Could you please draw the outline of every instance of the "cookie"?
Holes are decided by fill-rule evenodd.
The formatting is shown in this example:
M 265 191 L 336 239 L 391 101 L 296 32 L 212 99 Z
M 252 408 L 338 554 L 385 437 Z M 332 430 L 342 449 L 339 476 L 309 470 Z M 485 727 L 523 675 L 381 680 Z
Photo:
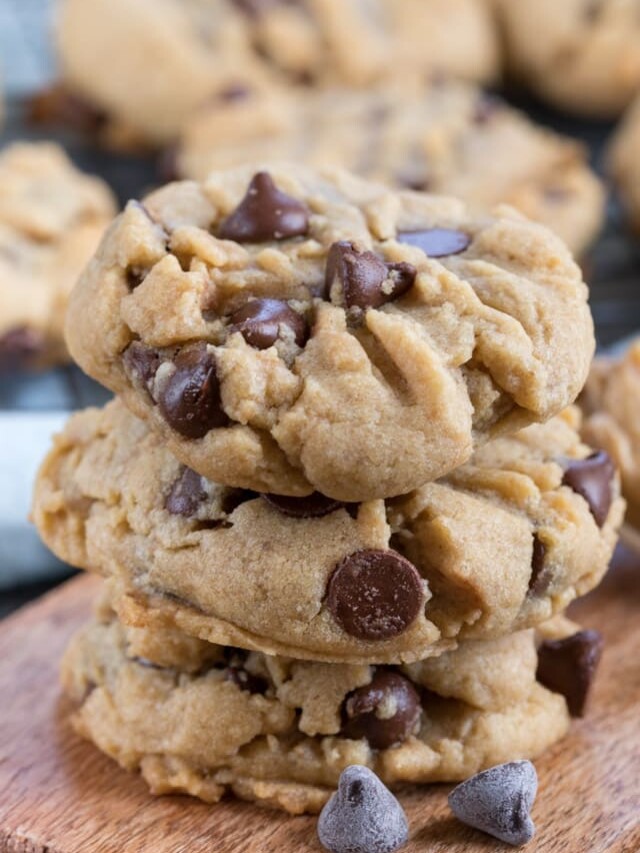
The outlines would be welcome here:
M 472 214 L 461 201 L 407 191 L 394 191 L 335 170 L 318 172 L 291 165 L 267 171 L 244 168 L 211 174 L 206 183 L 176 182 L 129 206 L 114 223 L 71 297 L 66 334 L 73 357 L 86 372 L 121 396 L 134 413 L 145 419 L 182 462 L 210 479 L 233 486 L 286 495 L 307 495 L 316 490 L 337 500 L 354 501 L 402 494 L 466 462 L 475 446 L 496 435 L 551 417 L 573 400 L 584 384 L 595 343 L 585 284 L 565 245 L 545 229 L 502 207 L 493 214 Z
M 412 87 L 406 80 L 401 86 L 390 86 L 366 91 L 335 89 L 301 92 L 264 85 L 247 88 L 232 100 L 218 99 L 196 112 L 184 127 L 176 162 L 178 173 L 187 178 L 204 179 L 212 169 L 225 168 L 262 158 L 341 167 L 391 185 L 457 196 L 482 211 L 505 201 L 556 231 L 576 254 L 586 249 L 602 224 L 605 200 L 602 184 L 589 167 L 581 144 L 535 125 L 524 115 L 472 85 L 445 80 Z
M 332 0 L 312 0 L 297 3 L 286 0 L 163 0 L 139 0 L 133 5 L 126 0 L 64 0 L 58 15 L 57 41 L 65 86 L 105 113 L 109 119 L 132 128 L 153 144 L 174 138 L 191 112 L 214 97 L 232 98 L 249 82 L 268 79 L 309 86 L 333 82 L 361 86 L 394 76 L 404 79 L 408 74 L 444 74 L 482 82 L 495 78 L 499 66 L 496 32 L 485 0 Z
M 606 450 L 620 470 L 623 492 L 627 502 L 626 521 L 635 527 L 640 527 L 640 425 L 638 417 L 638 400 L 640 396 L 640 339 L 635 339 L 621 357 L 615 358 L 600 357 L 595 360 L 586 386 L 580 400 L 585 416 L 583 427 L 584 438 L 595 446 Z
M 640 97 L 638 97 L 627 112 L 620 126 L 615 133 L 608 152 L 608 168 L 633 229 L 640 234 Z
M 116 401 L 103 410 L 91 409 L 72 418 L 43 465 L 37 481 L 33 517 L 43 539 L 63 561 L 114 578 L 122 620 L 135 625 L 172 624 L 201 639 L 277 654 L 327 661 L 389 663 L 416 660 L 451 647 L 458 640 L 498 636 L 538 624 L 596 585 L 609 561 L 624 507 L 610 461 L 593 468 L 589 449 L 579 441 L 577 410 L 571 410 L 543 426 L 533 426 L 513 437 L 498 439 L 477 452 L 473 460 L 446 478 L 398 499 L 344 505 L 320 495 L 295 499 L 229 489 L 205 480 L 177 462 L 158 437 Z
M 622 112 L 640 87 L 640 14 L 637 0 L 520 0 L 494 0 L 504 32 L 507 54 L 514 75 L 542 98 L 555 106 L 576 114 L 602 118 L 614 118 Z
M 15 143 L 0 152 L 0 372 L 20 368 L 39 368 L 68 360 L 63 334 L 64 316 L 68 295 L 83 267 L 95 250 L 104 230 L 115 213 L 115 202 L 106 185 L 99 179 L 82 174 L 74 167 L 60 148 L 52 143 Z
M 77 708 L 73 718 L 76 729 L 127 770 L 139 770 L 154 794 L 185 793 L 216 803 L 227 790 L 239 797 L 297 813 L 320 810 L 337 784 L 341 771 L 353 763 L 371 768 L 387 785 L 461 780 L 495 763 L 537 755 L 565 734 L 569 722 L 564 698 L 545 689 L 535 679 L 537 657 L 531 631 L 499 640 L 470 643 L 440 658 L 400 669 L 380 666 L 311 663 L 208 644 L 197 647 L 176 632 L 127 631 L 106 612 L 73 639 L 62 663 L 62 682 Z M 457 676 L 448 684 L 447 673 Z

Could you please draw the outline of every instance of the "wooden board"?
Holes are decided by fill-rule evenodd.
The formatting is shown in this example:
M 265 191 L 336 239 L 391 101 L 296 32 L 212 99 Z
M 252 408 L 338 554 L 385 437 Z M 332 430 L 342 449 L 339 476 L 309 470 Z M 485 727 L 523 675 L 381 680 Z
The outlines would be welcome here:
M 313 817 L 293 817 L 231 800 L 211 807 L 186 797 L 152 798 L 137 775 L 128 774 L 73 733 L 67 721 L 68 707 L 57 686 L 57 662 L 70 635 L 87 618 L 97 581 L 81 576 L 0 624 L 0 853 L 199 853 L 301 853 L 319 850 Z M 539 832 L 527 850 L 545 853 L 632 853 L 640 852 L 640 559 L 623 552 L 601 588 L 578 605 L 572 614 L 586 625 L 604 633 L 607 647 L 587 718 L 574 724 L 571 735 L 536 762 L 541 786 L 533 813 Z M 409 817 L 412 834 L 406 853 L 478 853 L 511 849 L 457 823 L 445 805 L 449 785 L 411 788 L 400 795 Z

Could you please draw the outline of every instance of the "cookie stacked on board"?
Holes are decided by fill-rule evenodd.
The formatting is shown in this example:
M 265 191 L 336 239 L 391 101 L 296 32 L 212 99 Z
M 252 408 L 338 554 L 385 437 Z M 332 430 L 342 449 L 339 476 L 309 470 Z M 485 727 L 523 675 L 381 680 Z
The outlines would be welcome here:
M 67 345 L 82 368 L 118 395 L 106 408 L 77 413 L 57 439 L 38 476 L 33 514 L 43 538 L 62 559 L 107 578 L 93 623 L 74 639 L 63 662 L 63 683 L 76 704 L 76 728 L 125 767 L 140 770 L 154 792 L 184 791 L 213 802 L 225 792 L 297 812 L 318 810 L 350 763 L 370 766 L 387 784 L 459 780 L 498 762 L 535 756 L 565 733 L 570 713 L 581 714 L 600 646 L 599 637 L 572 624 L 562 614 L 569 601 L 595 587 L 607 567 L 624 510 L 615 469 L 605 453 L 595 453 L 579 439 L 579 414 L 570 406 L 585 382 L 594 347 L 586 288 L 567 248 L 550 232 L 507 207 L 479 216 L 457 200 L 392 189 L 341 172 L 280 165 L 213 172 L 204 182 L 176 182 L 127 207 L 114 222 L 72 295 L 67 321 Z

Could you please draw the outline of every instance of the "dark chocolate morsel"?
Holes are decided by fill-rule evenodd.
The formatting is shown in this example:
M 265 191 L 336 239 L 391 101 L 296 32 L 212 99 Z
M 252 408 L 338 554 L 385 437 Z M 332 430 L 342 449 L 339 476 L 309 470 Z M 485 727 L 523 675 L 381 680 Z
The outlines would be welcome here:
M 174 358 L 175 371 L 163 387 L 158 399 L 158 404 L 163 417 L 174 430 L 186 438 L 195 439 L 201 438 L 213 428 L 224 426 L 228 421 L 221 405 L 219 384 L 216 373 L 216 364 L 214 354 L 209 352 L 205 342 L 185 346 Z
M 281 240 L 306 234 L 309 226 L 309 211 L 305 204 L 279 190 L 268 172 L 258 172 L 252 179 L 246 194 L 238 206 L 220 225 L 218 232 L 220 238 L 233 240 L 240 243 L 257 243 L 272 240 Z
M 325 275 L 325 288 L 329 295 L 335 280 L 341 284 L 343 304 L 348 308 L 356 307 L 361 309 L 376 308 L 401 296 L 409 290 L 415 281 L 416 271 L 412 265 L 403 262 L 388 264 L 372 252 L 359 250 L 349 241 L 338 241 L 331 246 L 328 254 Z
M 21 368 L 29 365 L 29 363 L 42 354 L 45 348 L 45 338 L 41 331 L 24 326 L 20 326 L 8 330 L 0 338 L 0 372 Z
M 537 534 L 533 534 L 533 542 L 531 568 L 531 574 L 529 584 L 529 591 L 534 594 L 541 594 L 546 591 L 551 580 L 550 572 L 546 570 L 545 563 L 547 548 Z
M 585 499 L 594 518 L 599 527 L 603 526 L 607 518 L 613 499 L 613 493 L 612 486 L 615 474 L 615 467 L 610 457 L 605 451 L 599 450 L 584 459 L 570 459 L 565 461 L 565 470 L 562 482 Z
M 327 607 L 336 621 L 346 633 L 363 640 L 382 640 L 397 636 L 406 631 L 421 611 L 424 599 L 422 580 L 414 565 L 394 550 L 372 550 L 357 550 L 338 563 L 329 580 L 327 592 Z
M 343 723 L 341 734 L 346 737 L 355 739 L 366 738 L 373 749 L 385 749 L 402 743 L 415 731 L 421 712 L 420 697 L 412 683 L 405 677 L 394 671 L 379 669 L 375 674 L 370 684 L 356 689 L 346 697 L 343 708 Z
M 107 121 L 107 114 L 96 109 L 85 100 L 66 89 L 64 85 L 57 83 L 29 97 L 26 107 L 27 121 L 34 125 L 60 125 L 80 133 L 91 134 L 97 133 L 103 128 Z
M 283 514 L 292 517 L 299 518 L 322 517 L 347 506 L 344 502 L 338 501 L 328 497 L 318 492 L 314 492 L 310 495 L 303 497 L 295 497 L 272 494 L 262 494 L 263 499 Z
M 268 687 L 268 683 L 265 679 L 250 673 L 243 669 L 234 666 L 230 666 L 225 669 L 225 680 L 230 681 L 241 689 L 253 694 L 264 694 Z
M 160 355 L 157 350 L 147 347 L 139 341 L 133 341 L 123 353 L 123 363 L 125 371 L 130 380 L 143 385 L 148 389 L 155 376 L 161 362 Z
M 230 316 L 228 329 L 230 333 L 240 332 L 247 342 L 252 346 L 258 349 L 265 349 L 271 347 L 278 339 L 287 340 L 286 330 L 298 346 L 303 347 L 308 335 L 308 327 L 304 318 L 290 307 L 286 301 L 265 298 L 252 300 L 237 310 Z
M 463 253 L 471 243 L 471 237 L 466 233 L 460 230 L 444 228 L 433 228 L 424 230 L 405 232 L 400 232 L 396 235 L 398 241 L 421 249 L 428 257 L 437 258 Z
M 173 484 L 170 492 L 165 502 L 165 507 L 168 512 L 175 515 L 179 515 L 189 518 L 195 515 L 201 503 L 207 499 L 208 495 L 203 483 L 203 478 L 198 473 L 187 467 L 183 467 L 182 472 Z
M 575 717 L 583 716 L 590 687 L 602 654 L 603 642 L 600 633 L 594 630 L 584 630 L 564 639 L 546 641 L 541 644 L 538 650 L 538 661 L 537 678 L 539 682 L 553 692 L 559 693 L 565 697 L 571 715 Z
M 156 160 L 156 172 L 161 183 L 167 183 L 179 180 L 180 176 L 179 167 L 179 159 L 180 149 L 177 142 L 173 142 L 166 145 L 159 153 Z

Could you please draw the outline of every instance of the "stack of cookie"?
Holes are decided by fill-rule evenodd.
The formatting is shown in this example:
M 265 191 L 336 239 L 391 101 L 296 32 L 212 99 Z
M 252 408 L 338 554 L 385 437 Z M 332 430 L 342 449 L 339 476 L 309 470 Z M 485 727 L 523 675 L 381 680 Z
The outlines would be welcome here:
M 94 622 L 73 640 L 63 663 L 63 684 L 76 705 L 76 728 L 125 767 L 140 770 L 154 792 L 184 791 L 213 802 L 230 788 L 236 795 L 298 812 L 320 808 L 348 764 L 368 765 L 387 783 L 459 780 L 495 763 L 534 756 L 565 733 L 570 713 L 581 714 L 601 641 L 594 632 L 581 631 L 560 614 L 571 600 L 599 583 L 612 552 L 624 506 L 610 459 L 580 442 L 578 410 L 568 408 L 585 383 L 594 346 L 586 286 L 565 245 L 547 230 L 506 208 L 479 217 L 457 200 L 389 189 L 338 171 L 272 165 L 212 173 L 204 183 L 176 182 L 127 207 L 112 225 L 72 296 L 67 322 L 67 344 L 81 367 L 119 396 L 105 408 L 74 415 L 40 469 L 33 513 L 43 538 L 62 559 L 107 578 Z

